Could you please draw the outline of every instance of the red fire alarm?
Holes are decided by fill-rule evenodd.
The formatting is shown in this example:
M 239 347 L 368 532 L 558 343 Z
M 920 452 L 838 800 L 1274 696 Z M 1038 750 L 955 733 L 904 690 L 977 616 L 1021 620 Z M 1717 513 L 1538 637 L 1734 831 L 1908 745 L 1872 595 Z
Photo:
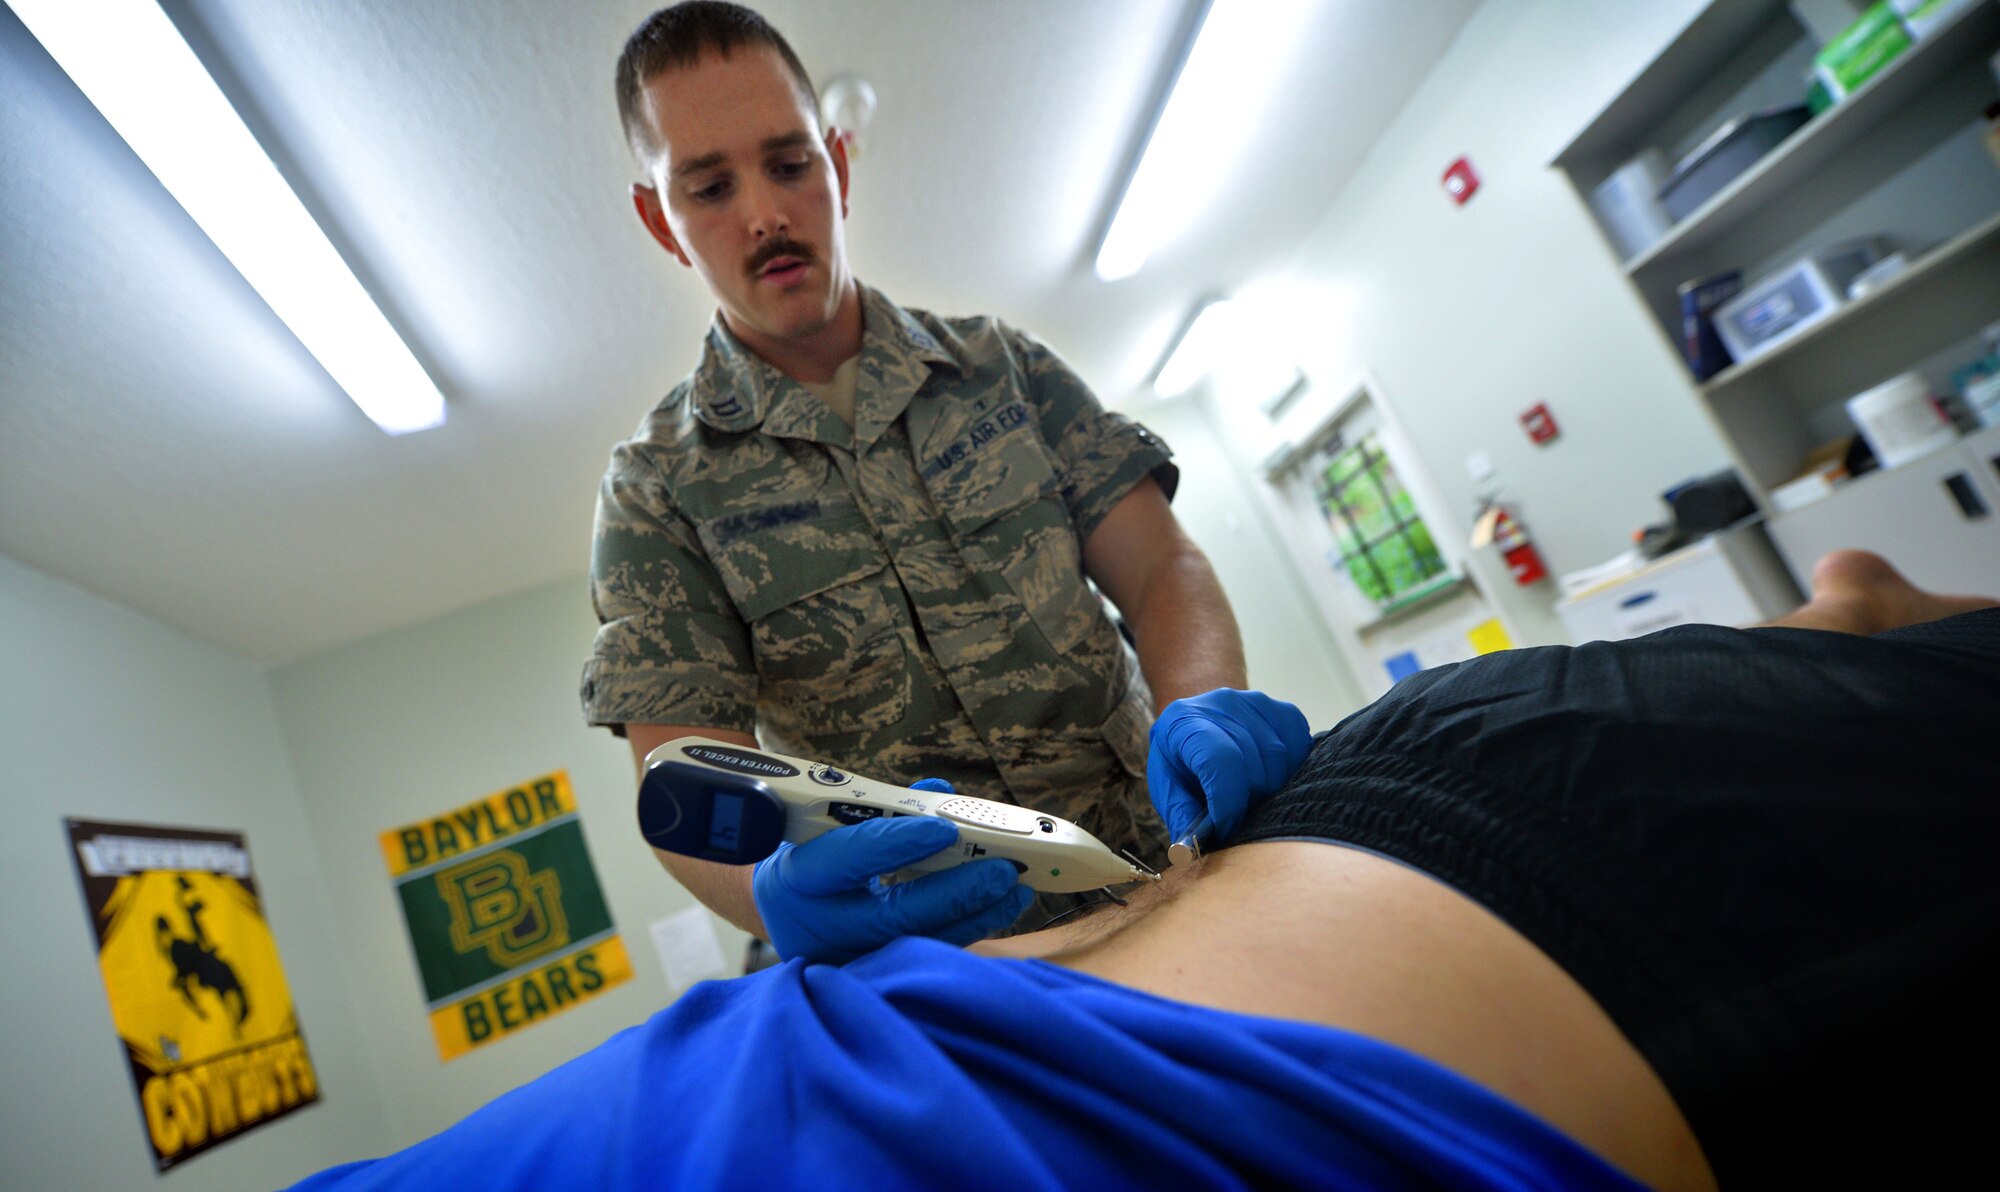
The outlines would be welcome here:
M 1545 403 L 1539 403 L 1520 416 L 1520 421 L 1532 442 L 1540 445 L 1557 438 L 1560 432 L 1557 424 Z
M 1479 187 L 1479 180 L 1467 156 L 1453 161 L 1443 174 L 1442 181 L 1445 190 L 1457 204 L 1464 205 Z

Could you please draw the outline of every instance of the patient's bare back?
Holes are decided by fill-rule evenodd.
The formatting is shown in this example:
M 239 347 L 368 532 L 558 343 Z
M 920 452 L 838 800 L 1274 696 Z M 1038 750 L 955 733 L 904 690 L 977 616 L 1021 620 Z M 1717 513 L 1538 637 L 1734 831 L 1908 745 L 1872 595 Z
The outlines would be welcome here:
M 1657 1076 L 1586 992 L 1533 944 L 1471 900 L 1421 872 L 1360 850 L 1304 841 L 1270 841 L 1234 847 L 1205 858 L 1197 874 L 1178 870 L 1159 892 L 1143 892 L 1130 910 L 983 947 L 999 954 L 1032 955 L 1157 995 L 1218 1009 L 1320 1023 L 1368 1035 L 1436 1061 L 1542 1117 L 1635 1177 L 1657 1188 L 1708 1188 L 1715 1184 L 1694 1136 Z

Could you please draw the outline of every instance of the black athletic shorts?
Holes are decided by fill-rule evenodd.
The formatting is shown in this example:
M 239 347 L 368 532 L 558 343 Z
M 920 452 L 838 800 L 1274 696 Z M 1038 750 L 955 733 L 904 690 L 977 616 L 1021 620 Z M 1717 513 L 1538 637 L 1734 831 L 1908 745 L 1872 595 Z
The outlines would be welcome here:
M 1988 1172 L 2000 1043 L 2000 789 L 2000 609 L 1868 637 L 1807 630 L 1679 627 L 1627 642 L 1516 650 L 1419 673 L 1318 739 L 1305 766 L 1284 791 L 1255 808 L 1231 844 L 1292 837 L 1358 846 L 1422 869 L 1484 905 L 1538 945 L 1584 986 L 1664 1079 L 1726 1187 L 1911 1186 L 1955 1151 Z

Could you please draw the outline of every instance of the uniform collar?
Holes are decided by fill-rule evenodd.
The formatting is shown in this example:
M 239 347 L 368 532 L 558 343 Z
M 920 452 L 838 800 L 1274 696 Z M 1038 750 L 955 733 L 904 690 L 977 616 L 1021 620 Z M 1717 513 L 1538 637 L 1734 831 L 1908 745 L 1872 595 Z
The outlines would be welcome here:
M 962 377 L 972 371 L 966 363 L 940 343 L 939 339 L 917 319 L 878 291 L 860 284 L 864 315 L 864 356 L 871 345 L 881 348 L 885 356 L 908 363 L 920 363 L 950 367 Z
M 743 432 L 763 425 L 767 433 L 824 442 L 845 442 L 846 434 L 837 417 L 819 415 L 823 408 L 803 387 L 746 348 L 727 328 L 719 310 L 706 337 L 702 358 L 693 375 L 690 396 L 697 419 L 720 431 Z M 952 369 L 962 377 L 971 370 L 919 321 L 869 286 L 859 285 L 863 316 L 863 341 L 857 389 L 854 441 L 864 447 L 901 413 L 935 366 Z

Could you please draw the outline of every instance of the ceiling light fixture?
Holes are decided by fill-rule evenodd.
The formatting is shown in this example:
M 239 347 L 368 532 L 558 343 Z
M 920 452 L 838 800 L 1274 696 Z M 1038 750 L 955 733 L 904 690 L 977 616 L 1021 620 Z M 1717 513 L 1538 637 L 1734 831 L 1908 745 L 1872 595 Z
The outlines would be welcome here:
M 865 78 L 855 74 L 842 74 L 826 81 L 821 88 L 821 120 L 824 127 L 838 130 L 851 160 L 858 159 L 864 149 L 863 140 L 877 109 L 876 91 Z
M 1136 274 L 1156 246 L 1182 232 L 1232 170 L 1231 155 L 1260 122 L 1271 92 L 1281 77 L 1284 52 L 1295 44 L 1310 6 L 1306 0 L 1213 0 L 1198 19 L 1185 56 L 1094 260 L 1098 277 L 1111 282 Z
M 117 132 L 342 389 L 381 428 L 392 436 L 441 425 L 447 416 L 442 395 L 276 168 L 155 0 L 6 0 L 15 13 Z
M 1228 349 L 1234 325 L 1237 306 L 1228 299 L 1208 299 L 1200 305 L 1170 350 L 1153 381 L 1153 387 L 1157 395 L 1163 398 L 1175 397 L 1187 392 L 1214 371 L 1217 362 Z

